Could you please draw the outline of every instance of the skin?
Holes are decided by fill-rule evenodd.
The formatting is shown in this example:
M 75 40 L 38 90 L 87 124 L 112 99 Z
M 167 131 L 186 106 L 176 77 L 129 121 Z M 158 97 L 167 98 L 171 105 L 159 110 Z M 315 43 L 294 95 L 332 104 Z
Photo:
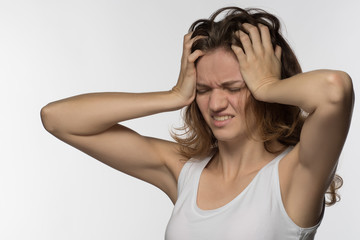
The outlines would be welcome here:
M 212 174 L 222 176 L 224 183 L 229 182 L 239 182 L 241 178 L 248 172 L 252 172 L 267 163 L 267 158 L 271 158 L 273 154 L 267 154 L 262 143 L 247 136 L 245 121 L 246 117 L 254 118 L 254 116 L 245 116 L 244 110 L 249 93 L 249 91 L 241 74 L 239 64 L 237 59 L 233 53 L 222 49 L 217 49 L 200 58 L 197 64 L 197 92 L 196 101 L 203 116 L 206 122 L 210 127 L 218 141 L 219 153 L 211 162 L 206 169 L 217 169 L 218 174 Z M 223 116 L 232 117 L 221 122 Z M 252 129 L 256 129 L 256 125 L 248 127 Z
M 222 49 L 219 49 L 207 54 L 199 59 L 197 66 L 197 82 L 196 80 L 197 91 L 196 102 L 205 120 L 212 130 L 218 141 L 229 141 L 237 139 L 241 140 L 245 138 L 244 123 L 245 120 L 244 113 L 245 104 L 247 99 L 248 92 L 240 71 L 238 62 L 234 55 Z M 228 124 L 232 124 L 235 127 L 242 128 L 237 131 L 233 132 L 226 131 Z M 215 119 L 224 116 L 228 116 L 232 118 L 223 121 Z
M 275 50 L 271 47 L 269 32 L 265 26 L 259 26 L 260 31 L 255 26 L 244 24 L 250 35 L 237 31 L 245 50 L 232 46 L 235 56 L 219 50 L 212 53 L 205 53 L 200 51 L 190 52 L 191 45 L 196 39 L 191 39 L 191 33 L 184 35 L 183 53 L 178 81 L 170 91 L 146 93 L 123 93 L 117 92 L 84 94 L 52 102 L 41 109 L 41 118 L 45 129 L 56 137 L 104 163 L 120 171 L 150 183 L 162 190 L 175 204 L 177 197 L 177 180 L 184 163 L 177 143 L 143 136 L 123 126 L 118 122 L 153 114 L 180 109 L 188 105 L 196 99 L 206 120 L 219 140 L 219 154 L 214 157 L 203 172 L 199 183 L 198 204 L 200 208 L 211 209 L 224 205 L 233 199 L 251 180 L 260 168 L 275 157 L 271 153 L 266 152 L 261 143 L 249 140 L 244 134 L 243 116 L 243 90 L 231 94 L 223 83 L 230 79 L 242 81 L 257 100 L 299 106 L 310 114 L 302 129 L 300 142 L 293 149 L 279 164 L 279 174 L 282 198 L 286 210 L 291 219 L 301 227 L 313 226 L 318 220 L 321 210 L 324 194 L 330 183 L 335 172 L 339 157 L 349 128 L 354 98 L 351 79 L 345 72 L 329 70 L 319 70 L 296 75 L 287 79 L 279 80 L 281 50 L 278 46 Z M 225 127 L 213 125 L 212 115 L 224 113 L 234 116 Z M 219 65 L 219 71 L 208 74 L 216 61 L 214 55 L 230 63 L 231 69 Z M 196 95 L 196 90 L 200 83 L 209 87 L 210 92 Z M 227 76 L 219 72 L 224 69 L 229 71 Z M 198 68 L 193 64 L 200 56 Z

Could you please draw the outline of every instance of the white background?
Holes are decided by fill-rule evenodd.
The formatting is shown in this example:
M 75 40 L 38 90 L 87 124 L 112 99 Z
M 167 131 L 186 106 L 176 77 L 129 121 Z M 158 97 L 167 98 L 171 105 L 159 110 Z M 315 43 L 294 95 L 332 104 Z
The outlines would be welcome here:
M 355 92 L 359 93 L 360 66 L 359 1 L 335 0 L 308 1 L 262 0 L 224 1 L 208 0 L 198 1 L 190 0 L 172 1 L 58 0 L 8 1 L 0 0 L 0 106 L 1 114 L 0 135 L 0 239 L 12 240 L 89 239 L 163 239 L 166 226 L 174 206 L 165 194 L 151 185 L 112 169 L 58 140 L 44 130 L 40 120 L 40 109 L 49 102 L 75 95 L 90 92 L 118 91 L 135 92 L 169 90 L 177 81 L 183 37 L 192 22 L 200 18 L 206 18 L 218 8 L 231 5 L 243 7 L 261 7 L 279 16 L 285 25 L 284 34 L 294 49 L 305 71 L 322 68 L 339 69 L 348 72 L 353 80 Z M 360 132 L 359 108 L 355 105 L 352 126 L 340 160 L 338 172 L 344 179 L 344 185 L 340 192 L 342 200 L 334 206 L 326 209 L 324 220 L 318 231 L 317 240 L 343 239 L 353 239 L 360 235 L 358 217 L 360 212 L 359 167 L 360 148 L 356 138 Z M 179 111 L 144 118 L 124 123 L 142 134 L 171 140 L 168 130 L 180 124 Z

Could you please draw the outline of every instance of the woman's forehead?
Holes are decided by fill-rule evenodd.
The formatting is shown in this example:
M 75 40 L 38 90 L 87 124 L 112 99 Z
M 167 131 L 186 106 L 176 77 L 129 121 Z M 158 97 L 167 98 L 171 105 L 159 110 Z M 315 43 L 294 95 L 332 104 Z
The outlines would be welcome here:
M 227 50 L 222 49 L 218 49 L 209 53 L 208 53 L 203 56 L 198 60 L 196 69 L 197 73 L 197 83 L 206 84 L 221 84 L 225 82 L 232 81 L 243 81 L 243 79 L 240 72 L 240 68 L 237 60 L 233 54 Z

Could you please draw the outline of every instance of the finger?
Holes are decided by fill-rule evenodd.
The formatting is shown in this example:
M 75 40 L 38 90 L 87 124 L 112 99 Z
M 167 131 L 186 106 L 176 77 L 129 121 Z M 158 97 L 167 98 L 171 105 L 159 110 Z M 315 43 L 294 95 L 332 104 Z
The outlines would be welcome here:
M 193 63 L 200 57 L 206 54 L 205 53 L 205 52 L 202 51 L 198 49 L 199 50 L 196 50 L 188 56 L 188 62 Z
M 242 48 L 240 47 L 235 45 L 231 45 L 231 47 L 233 51 L 238 59 L 239 62 L 242 62 L 246 60 L 246 56 Z
M 183 62 L 187 60 L 188 57 L 191 53 L 191 48 L 194 42 L 199 39 L 207 37 L 205 36 L 199 35 L 191 39 L 192 31 L 184 36 L 183 51 L 182 56 L 182 60 Z
M 189 55 L 191 50 L 191 48 L 194 42 L 198 40 L 199 39 L 205 38 L 208 36 L 198 35 L 193 38 L 191 38 L 191 34 L 193 33 L 189 33 L 184 36 L 184 52 L 187 52 L 187 55 Z
M 271 38 L 269 30 L 267 26 L 262 24 L 258 24 L 260 30 L 262 42 L 263 45 L 265 50 L 268 51 L 273 51 L 273 47 L 272 45 Z
M 184 35 L 184 38 L 183 43 L 185 43 L 189 41 L 190 40 L 193 33 L 192 31 L 190 32 L 188 32 L 188 33 Z
M 280 46 L 278 45 L 276 45 L 275 50 L 275 55 L 280 62 L 281 62 L 281 58 L 282 50 Z
M 253 48 L 252 45 L 250 38 L 247 34 L 240 30 L 239 29 L 236 33 L 236 34 L 239 38 L 243 46 L 244 52 L 247 56 L 250 56 L 254 54 Z
M 256 51 L 261 51 L 263 49 L 261 37 L 259 31 L 257 27 L 248 23 L 245 23 L 241 25 L 249 32 L 249 34 L 253 47 L 253 49 Z
M 192 32 L 190 32 L 184 35 L 183 44 L 182 58 L 181 59 L 182 65 L 186 63 L 185 62 L 187 58 L 190 53 L 190 47 L 192 46 L 187 43 L 189 42 L 191 38 Z
M 191 37 L 193 33 L 194 32 L 190 32 L 184 36 L 184 42 L 183 40 L 184 45 L 191 42 L 192 43 L 199 39 L 208 37 L 203 35 L 198 35 L 192 38 Z
M 191 39 L 192 44 L 193 43 L 199 39 L 206 38 L 208 37 L 203 35 L 202 35 L 199 35 L 195 36 L 195 37 Z

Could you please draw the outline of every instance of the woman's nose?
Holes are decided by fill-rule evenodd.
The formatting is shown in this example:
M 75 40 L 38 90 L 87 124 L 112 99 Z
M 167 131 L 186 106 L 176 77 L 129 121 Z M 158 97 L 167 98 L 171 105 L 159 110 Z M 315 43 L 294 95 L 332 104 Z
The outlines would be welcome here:
M 226 109 L 228 106 L 228 100 L 226 94 L 222 90 L 218 89 L 214 89 L 211 94 L 210 97 L 209 103 L 209 107 L 212 112 L 219 112 Z

